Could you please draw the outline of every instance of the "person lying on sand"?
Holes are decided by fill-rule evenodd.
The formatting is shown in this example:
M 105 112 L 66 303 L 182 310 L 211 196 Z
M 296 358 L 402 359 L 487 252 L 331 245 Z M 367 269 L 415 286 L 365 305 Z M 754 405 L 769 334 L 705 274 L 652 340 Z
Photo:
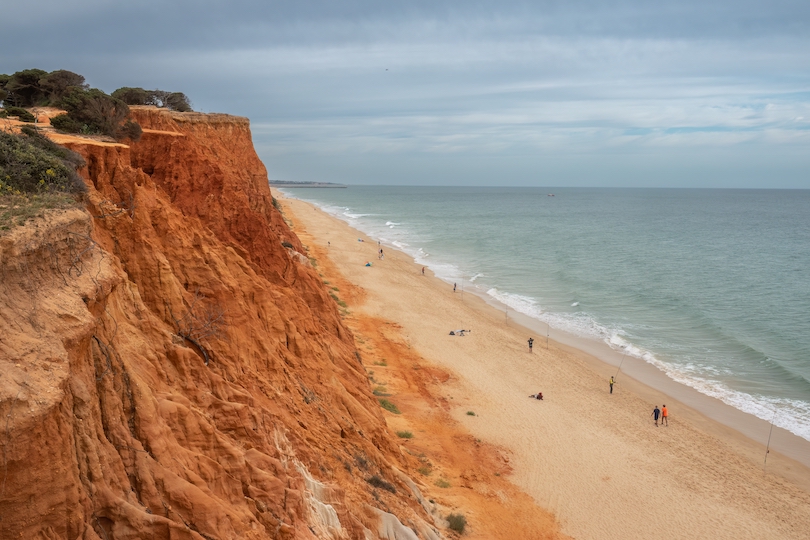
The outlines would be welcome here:
M 471 330 L 457 329 L 459 330 L 454 330 L 450 331 L 449 335 L 453 335 L 464 336 L 466 332 L 471 332 Z
M 542 392 L 538 392 L 537 394 L 533 394 L 528 397 L 539 400 L 543 400 L 543 396 Z

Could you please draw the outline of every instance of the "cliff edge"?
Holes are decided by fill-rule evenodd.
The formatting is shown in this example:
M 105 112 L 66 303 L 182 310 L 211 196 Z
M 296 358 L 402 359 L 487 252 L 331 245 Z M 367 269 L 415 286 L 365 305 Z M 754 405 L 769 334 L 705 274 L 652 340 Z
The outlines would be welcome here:
M 350 333 L 298 240 L 272 202 L 266 171 L 253 150 L 248 119 L 134 107 L 131 115 L 145 128 L 141 141 L 126 146 L 64 136 L 55 139 L 83 156 L 88 165 L 82 171 L 88 190 L 86 210 L 56 211 L 0 238 L 0 538 L 96 539 L 343 538 L 439 539 L 432 507 L 403 473 L 409 463 L 389 434 Z

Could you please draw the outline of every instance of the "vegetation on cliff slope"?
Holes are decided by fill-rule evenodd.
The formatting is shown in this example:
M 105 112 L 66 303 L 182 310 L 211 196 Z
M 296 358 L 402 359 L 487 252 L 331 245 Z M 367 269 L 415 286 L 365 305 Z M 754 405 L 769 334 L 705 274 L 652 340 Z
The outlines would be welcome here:
M 30 127 L 24 127 L 20 134 L 0 133 L 0 230 L 7 230 L 12 226 L 37 215 L 44 209 L 74 206 L 78 203 L 75 195 L 82 193 L 87 189 L 76 171 L 85 164 L 81 156 L 54 143 Z

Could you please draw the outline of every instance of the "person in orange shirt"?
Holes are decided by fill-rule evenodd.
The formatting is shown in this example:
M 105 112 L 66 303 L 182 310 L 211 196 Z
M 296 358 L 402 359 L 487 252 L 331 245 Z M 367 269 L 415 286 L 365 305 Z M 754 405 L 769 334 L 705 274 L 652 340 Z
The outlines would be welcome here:
M 661 424 L 664 425 L 668 426 L 668 411 L 666 405 L 662 405 L 661 415 L 662 414 L 661 420 Z

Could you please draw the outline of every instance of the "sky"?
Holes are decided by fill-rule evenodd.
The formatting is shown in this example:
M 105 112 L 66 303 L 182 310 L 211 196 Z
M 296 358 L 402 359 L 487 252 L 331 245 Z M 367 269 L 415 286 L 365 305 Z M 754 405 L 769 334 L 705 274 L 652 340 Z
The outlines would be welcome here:
M 295 1 L 145 0 L 127 3 L 114 0 L 29 0 L 4 6 L 0 26 L 0 74 L 34 67 L 47 70 L 67 69 L 84 75 L 91 86 L 110 92 L 125 85 L 185 92 L 196 110 L 249 116 L 256 147 L 271 179 L 355 184 L 764 188 L 810 188 L 810 3 L 806 0 L 720 0 L 442 1 L 299 0 Z

